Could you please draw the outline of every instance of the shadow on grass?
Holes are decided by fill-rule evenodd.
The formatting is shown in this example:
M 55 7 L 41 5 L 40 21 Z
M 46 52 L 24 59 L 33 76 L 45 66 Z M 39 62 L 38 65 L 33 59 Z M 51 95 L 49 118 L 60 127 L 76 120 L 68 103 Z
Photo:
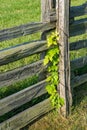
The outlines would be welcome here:
M 87 83 L 83 84 L 82 85 L 75 88 L 73 92 L 74 92 L 73 101 L 73 106 L 75 107 L 80 104 L 82 100 L 87 100 Z
M 71 114 L 66 118 L 65 118 L 58 114 L 59 113 L 54 110 L 44 116 L 40 118 L 34 122 L 30 124 L 26 127 L 20 130 L 86 130 L 87 126 L 87 83 L 84 84 L 74 89 L 73 105 L 72 108 Z

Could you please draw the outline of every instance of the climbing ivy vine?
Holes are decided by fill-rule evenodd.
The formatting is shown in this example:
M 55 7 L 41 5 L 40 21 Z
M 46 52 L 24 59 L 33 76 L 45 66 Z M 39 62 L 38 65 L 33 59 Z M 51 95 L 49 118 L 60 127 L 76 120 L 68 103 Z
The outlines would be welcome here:
M 53 32 L 49 35 L 47 37 L 47 45 L 49 49 L 48 50 L 44 59 L 44 65 L 48 65 L 48 69 L 46 70 L 48 70 L 48 74 L 47 79 L 46 78 L 47 84 L 46 89 L 49 94 L 50 94 L 50 98 L 52 105 L 56 108 L 61 108 L 59 107 L 63 106 L 64 102 L 64 99 L 60 97 L 60 96 L 57 91 L 57 87 L 59 82 L 58 72 L 59 56 L 60 51 L 59 48 L 58 44 L 59 36 L 57 32 L 55 32 L 57 31 Z

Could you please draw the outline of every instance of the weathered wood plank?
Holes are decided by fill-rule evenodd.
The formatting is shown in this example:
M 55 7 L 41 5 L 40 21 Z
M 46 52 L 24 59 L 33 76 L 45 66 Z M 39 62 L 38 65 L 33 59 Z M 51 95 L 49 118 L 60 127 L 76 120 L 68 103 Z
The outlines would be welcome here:
M 50 13 L 50 19 L 49 17 L 50 22 L 56 22 L 57 20 L 56 15 L 56 11 L 54 10 L 53 9 Z M 74 22 L 74 18 L 71 18 L 70 16 L 69 21 L 70 19 L 69 24 L 72 24 Z
M 69 0 L 57 0 L 56 6 L 57 5 L 56 9 L 57 19 L 57 29 L 59 33 L 59 43 L 58 43 L 60 51 L 60 57 L 59 55 L 60 60 L 59 67 L 59 82 L 60 80 L 58 91 L 59 89 L 60 97 L 62 97 L 64 99 L 65 103 L 63 107 L 61 109 L 61 114 L 65 116 L 67 116 L 68 115 L 70 111 L 70 107 L 72 103 L 71 91 L 70 84 L 70 65 L 69 60 L 70 62 L 69 57 L 69 44 L 68 40 L 69 36 Z
M 43 22 L 47 22 L 45 21 L 49 22 L 50 20 L 50 12 L 52 8 L 51 4 L 52 0 L 41 0 L 41 21 Z
M 12 62 L 20 59 L 34 54 L 39 53 L 45 50 L 47 50 L 46 40 L 42 40 L 44 41 L 38 41 L 30 42 L 29 44 L 29 42 L 21 44 L 22 45 L 18 45 L 5 49 L 0 51 L 0 65 L 4 65 L 8 63 L 11 63 Z
M 85 66 L 86 64 L 87 66 L 87 56 L 83 57 L 73 60 L 69 63 L 71 63 L 71 70 L 73 70 L 81 68 Z
M 74 6 L 70 8 L 70 17 L 72 18 L 73 17 L 77 17 L 82 15 L 86 15 L 87 13 L 87 2 L 82 5 L 78 6 Z
M 87 39 L 85 40 L 81 40 L 71 43 L 70 44 L 70 50 L 73 51 L 71 50 L 76 50 L 84 48 L 87 48 Z
M 76 20 L 70 27 L 70 36 L 74 36 L 79 35 L 86 33 L 87 33 L 87 18 L 84 19 L 78 20 Z
M 46 81 L 44 80 L 34 85 L 30 86 L 28 86 L 30 87 L 25 89 L 21 91 L 20 91 L 15 94 L 12 95 L 0 100 L 0 116 L 12 110 L 13 109 L 17 108 L 26 103 L 37 97 L 41 96 L 41 95 L 46 93 L 45 84 L 46 86 Z
M 0 42 L 3 41 L 10 39 L 12 39 L 22 36 L 26 36 L 26 35 L 35 33 L 39 31 L 43 31 L 55 28 L 55 24 L 54 23 L 50 23 L 46 22 L 42 23 L 41 22 L 39 23 L 30 23 L 23 25 L 11 28 L 5 29 L 0 31 Z
M 11 118 L 8 120 L 0 124 L 0 130 L 16 130 L 21 128 L 27 125 L 36 119 L 45 114 L 54 108 L 52 107 L 50 102 L 49 99 L 46 99 L 46 100 L 28 109 L 20 113 L 12 118 Z
M 83 3 L 85 4 L 78 6 L 74 6 L 70 7 L 70 19 L 72 19 L 72 18 L 80 16 L 85 15 L 87 14 L 87 3 Z M 50 18 L 49 18 L 52 23 L 53 20 L 53 22 L 57 20 L 56 17 L 56 13 L 55 9 L 53 10 L 51 10 L 50 14 Z
M 52 12 L 54 10 L 56 2 L 56 0 L 41 0 L 41 21 L 43 22 L 47 22 L 45 21 L 50 22 L 50 12 Z
M 74 88 L 86 82 L 87 82 L 87 73 L 85 74 L 80 76 L 76 76 L 73 80 L 72 78 L 71 84 L 72 88 Z
M 56 11 L 54 10 L 50 12 L 50 22 L 56 22 L 57 20 L 56 15 Z
M 36 74 L 38 74 L 45 70 L 46 68 L 47 67 L 43 65 L 43 60 L 39 60 L 41 61 L 38 61 L 34 63 L 30 64 L 20 68 L 18 68 L 14 70 L 6 72 L 0 74 L 0 87 L 2 87 L 10 85 L 24 79 L 32 76 Z
M 5 29 L 0 31 L 0 41 L 8 40 L 8 39 L 12 39 L 17 37 L 23 36 L 37 32 L 37 31 L 45 31 L 45 30 L 48 30 L 52 28 L 54 28 L 55 24 L 50 24 L 50 23 L 29 23 L 24 25 L 18 26 L 17 27 L 9 28 L 9 29 Z M 76 6 L 76 7 L 73 7 L 71 8 L 71 12 L 72 12 L 72 9 L 74 12 L 76 12 L 76 13 L 71 13 L 71 17 L 75 17 L 76 16 L 76 13 L 77 13 L 78 15 L 80 15 L 85 13 L 85 14 L 87 13 L 87 6 L 86 6 L 87 4 L 85 4 L 81 6 Z M 48 3 L 49 4 L 49 9 L 53 6 L 53 3 L 52 2 L 50 2 L 51 4 Z M 72 16 L 72 14 L 75 16 Z M 56 16 L 55 19 L 56 19 Z M 44 6 L 44 4 L 43 5 Z M 49 10 L 48 11 L 49 12 Z M 83 12 L 85 12 L 83 13 Z M 43 15 L 45 15 L 43 14 Z M 44 2 L 44 1 L 43 1 Z M 44 12 L 44 11 L 43 11 Z M 45 12 L 46 13 L 46 12 Z M 77 12 L 78 12 L 78 13 Z M 45 17 L 46 18 L 46 17 Z
M 44 22 L 50 22 L 50 13 L 53 9 L 54 11 L 56 0 L 41 0 L 41 21 Z M 41 37 L 42 40 L 46 40 L 47 38 L 47 34 L 51 31 L 49 30 L 46 31 L 46 30 L 42 32 Z M 43 59 L 46 53 L 47 52 L 44 52 L 42 53 L 40 58 Z M 55 25 L 56 27 L 56 23 L 54 23 Z

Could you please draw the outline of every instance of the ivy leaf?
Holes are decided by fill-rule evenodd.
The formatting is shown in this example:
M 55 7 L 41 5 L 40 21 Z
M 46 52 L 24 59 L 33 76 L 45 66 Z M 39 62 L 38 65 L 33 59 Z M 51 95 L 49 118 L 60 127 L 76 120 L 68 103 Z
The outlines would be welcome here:
M 49 94 L 56 93 L 56 91 L 55 86 L 51 84 L 52 85 L 48 85 L 47 84 L 46 89 Z
M 51 76 L 48 76 L 46 80 L 48 82 L 50 82 L 52 78 Z
M 49 62 L 49 57 L 47 56 L 45 56 L 44 63 L 44 65 L 47 65 Z
M 60 60 L 59 58 L 59 54 L 60 52 L 58 46 L 59 34 L 56 32 L 52 32 L 52 35 L 48 35 L 47 37 L 47 41 L 48 47 L 51 47 L 51 49 L 49 49 L 45 57 L 44 61 L 44 65 L 50 64 L 49 65 L 48 69 L 49 75 L 46 80 L 48 83 L 48 85 L 46 87 L 47 92 L 50 94 L 50 98 L 52 105 L 56 108 L 60 108 L 64 103 L 64 99 L 60 97 L 58 93 L 57 94 L 57 90 L 56 88 L 59 82 L 58 71 L 59 67 L 58 69 L 58 64 Z

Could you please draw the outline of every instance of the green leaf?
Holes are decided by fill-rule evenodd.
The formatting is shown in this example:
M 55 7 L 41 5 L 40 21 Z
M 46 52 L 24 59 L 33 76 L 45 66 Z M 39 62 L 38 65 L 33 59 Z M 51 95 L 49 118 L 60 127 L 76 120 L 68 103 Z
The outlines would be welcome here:
M 46 80 L 47 82 L 51 81 L 52 77 L 50 76 L 48 76 Z
M 64 102 L 64 99 L 60 97 L 58 93 L 57 94 L 57 89 L 56 89 L 58 85 L 59 81 L 58 72 L 58 68 L 59 70 L 58 64 L 60 60 L 59 57 L 60 51 L 58 46 L 59 34 L 55 31 L 56 32 L 52 32 L 52 34 L 47 36 L 47 43 L 48 47 L 50 47 L 52 48 L 48 50 L 46 55 L 44 59 L 44 65 L 47 65 L 48 63 L 48 69 L 49 75 L 46 80 L 48 84 L 46 87 L 47 92 L 50 94 L 50 98 L 52 105 L 56 108 L 61 108 L 59 107 L 63 106 Z
M 44 63 L 44 65 L 47 65 L 49 62 L 49 57 L 47 56 L 45 56 Z
M 55 86 L 51 84 L 52 85 L 48 85 L 47 84 L 46 89 L 49 94 L 56 93 L 56 91 Z

